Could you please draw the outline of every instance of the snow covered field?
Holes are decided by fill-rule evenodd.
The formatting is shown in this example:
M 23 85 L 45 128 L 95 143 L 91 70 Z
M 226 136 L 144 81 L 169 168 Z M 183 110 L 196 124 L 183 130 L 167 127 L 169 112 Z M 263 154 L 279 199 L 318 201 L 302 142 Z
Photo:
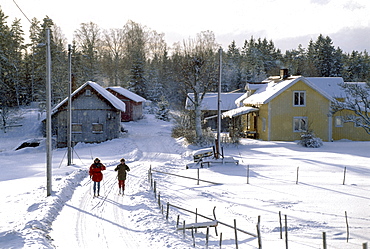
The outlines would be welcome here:
M 328 248 L 361 249 L 363 243 L 370 241 L 370 142 L 354 142 L 346 141 L 326 143 L 320 148 L 304 148 L 293 142 L 268 142 L 245 139 L 237 146 L 229 145 L 224 148 L 225 154 L 239 160 L 239 164 L 213 165 L 199 169 L 200 179 L 218 183 L 218 185 L 194 180 L 156 172 L 161 171 L 183 176 L 197 178 L 197 168 L 186 169 L 185 165 L 192 161 L 191 152 L 200 148 L 184 146 L 183 141 L 171 138 L 171 123 L 155 120 L 151 115 L 137 122 L 124 123 L 129 133 L 118 139 L 99 144 L 78 144 L 75 148 L 73 166 L 66 166 L 66 149 L 53 150 L 53 195 L 46 198 L 45 146 L 14 151 L 21 141 L 41 136 L 37 133 L 37 110 L 25 112 L 22 127 L 14 127 L 6 133 L 0 133 L 0 157 L 1 163 L 0 186 L 0 248 L 182 248 L 194 248 L 190 229 L 184 234 L 176 229 L 177 218 L 180 214 L 180 222 L 193 223 L 196 219 L 194 214 L 171 207 L 166 221 L 166 202 L 213 219 L 213 209 L 218 221 L 234 226 L 234 220 L 239 229 L 255 234 L 259 215 L 263 248 L 285 248 L 285 232 L 280 236 L 279 211 L 283 219 L 287 217 L 289 248 L 303 249 L 308 248 L 323 248 L 322 233 L 326 232 Z M 95 157 L 99 157 L 106 166 L 102 188 L 102 197 L 93 199 L 87 170 Z M 219 223 L 216 236 L 214 227 L 210 229 L 208 248 L 219 248 L 220 236 L 222 232 L 222 248 L 236 248 L 234 230 Z M 114 168 L 121 157 L 125 158 L 131 169 L 128 177 L 125 196 L 119 196 Z M 237 235 L 239 248 L 258 248 L 258 239 L 238 231 Z M 154 178 L 163 208 L 163 214 L 148 181 L 147 172 L 151 166 Z M 195 248 L 206 248 L 206 229 L 201 227 L 195 235 Z M 347 243 L 347 220 L 349 231 L 349 239 Z M 346 170 L 345 184 L 343 184 L 345 166 Z M 209 221 L 199 217 L 198 222 Z M 247 178 L 249 166 L 249 185 Z

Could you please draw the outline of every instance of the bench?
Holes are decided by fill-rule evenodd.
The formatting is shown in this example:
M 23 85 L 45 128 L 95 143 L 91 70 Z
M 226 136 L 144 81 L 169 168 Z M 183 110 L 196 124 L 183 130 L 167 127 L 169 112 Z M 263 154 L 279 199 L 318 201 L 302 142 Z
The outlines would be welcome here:
M 198 162 L 202 160 L 203 158 L 208 157 L 212 157 L 213 155 L 213 148 L 208 148 L 204 149 L 201 149 L 194 152 L 193 155 L 194 162 Z

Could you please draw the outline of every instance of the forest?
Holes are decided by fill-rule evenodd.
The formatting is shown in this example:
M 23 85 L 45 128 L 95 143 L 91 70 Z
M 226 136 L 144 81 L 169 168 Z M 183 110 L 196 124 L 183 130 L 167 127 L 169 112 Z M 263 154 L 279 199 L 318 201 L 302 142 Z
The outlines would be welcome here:
M 94 81 L 103 86 L 122 86 L 155 103 L 166 100 L 173 109 L 183 109 L 187 92 L 199 93 L 216 91 L 219 76 L 220 52 L 222 52 L 222 92 L 243 91 L 246 82 L 259 82 L 271 75 L 279 75 L 280 68 L 287 68 L 290 74 L 311 77 L 343 77 L 346 82 L 370 82 L 370 58 L 367 51 L 344 52 L 338 47 L 334 47 L 330 36 L 319 35 L 316 40 L 310 40 L 306 49 L 301 45 L 283 53 L 272 41 L 265 38 L 246 37 L 243 47 L 237 47 L 233 40 L 228 47 L 221 50 L 212 31 L 202 31 L 192 38 L 172 44 L 166 44 L 163 34 L 130 20 L 122 28 L 102 29 L 93 22 L 81 23 L 74 33 L 74 37 L 71 47 L 72 82 L 74 90 L 87 81 Z M 45 40 L 46 27 L 50 27 L 51 39 L 50 43 L 52 66 L 51 80 L 52 86 L 52 106 L 66 97 L 69 80 L 68 45 L 62 30 L 47 16 L 41 21 L 35 18 L 30 21 L 29 36 L 26 40 L 19 18 L 8 24 L 7 15 L 0 9 L 0 108 L 7 108 L 45 101 L 46 56 Z

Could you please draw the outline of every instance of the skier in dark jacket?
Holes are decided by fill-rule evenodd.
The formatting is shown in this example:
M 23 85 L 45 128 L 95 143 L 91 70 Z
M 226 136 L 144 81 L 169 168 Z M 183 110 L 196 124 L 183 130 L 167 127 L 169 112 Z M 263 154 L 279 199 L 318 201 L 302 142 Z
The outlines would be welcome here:
M 120 164 L 116 166 L 115 171 L 118 171 L 118 176 L 117 174 L 118 180 L 119 190 L 119 194 L 124 194 L 125 186 L 125 182 L 128 170 L 129 172 L 130 170 L 130 168 L 125 164 L 125 160 L 123 157 L 120 161 Z
M 101 163 L 99 158 L 95 158 L 94 162 L 90 167 L 89 173 L 90 177 L 94 183 L 93 189 L 94 191 L 94 197 L 97 196 L 99 196 L 100 194 L 100 182 L 102 181 L 103 177 L 102 170 L 106 170 L 106 167 Z M 97 195 L 96 194 L 96 189 L 97 191 Z

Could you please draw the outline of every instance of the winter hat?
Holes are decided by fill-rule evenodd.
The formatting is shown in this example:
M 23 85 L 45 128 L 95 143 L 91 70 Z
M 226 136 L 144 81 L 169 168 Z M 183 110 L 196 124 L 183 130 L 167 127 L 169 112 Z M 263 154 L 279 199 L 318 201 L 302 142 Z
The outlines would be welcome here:
M 100 159 L 98 158 L 96 158 L 95 157 L 94 162 L 96 161 L 100 162 Z
M 119 160 L 121 161 L 119 162 L 125 162 L 125 159 L 123 158 Z

